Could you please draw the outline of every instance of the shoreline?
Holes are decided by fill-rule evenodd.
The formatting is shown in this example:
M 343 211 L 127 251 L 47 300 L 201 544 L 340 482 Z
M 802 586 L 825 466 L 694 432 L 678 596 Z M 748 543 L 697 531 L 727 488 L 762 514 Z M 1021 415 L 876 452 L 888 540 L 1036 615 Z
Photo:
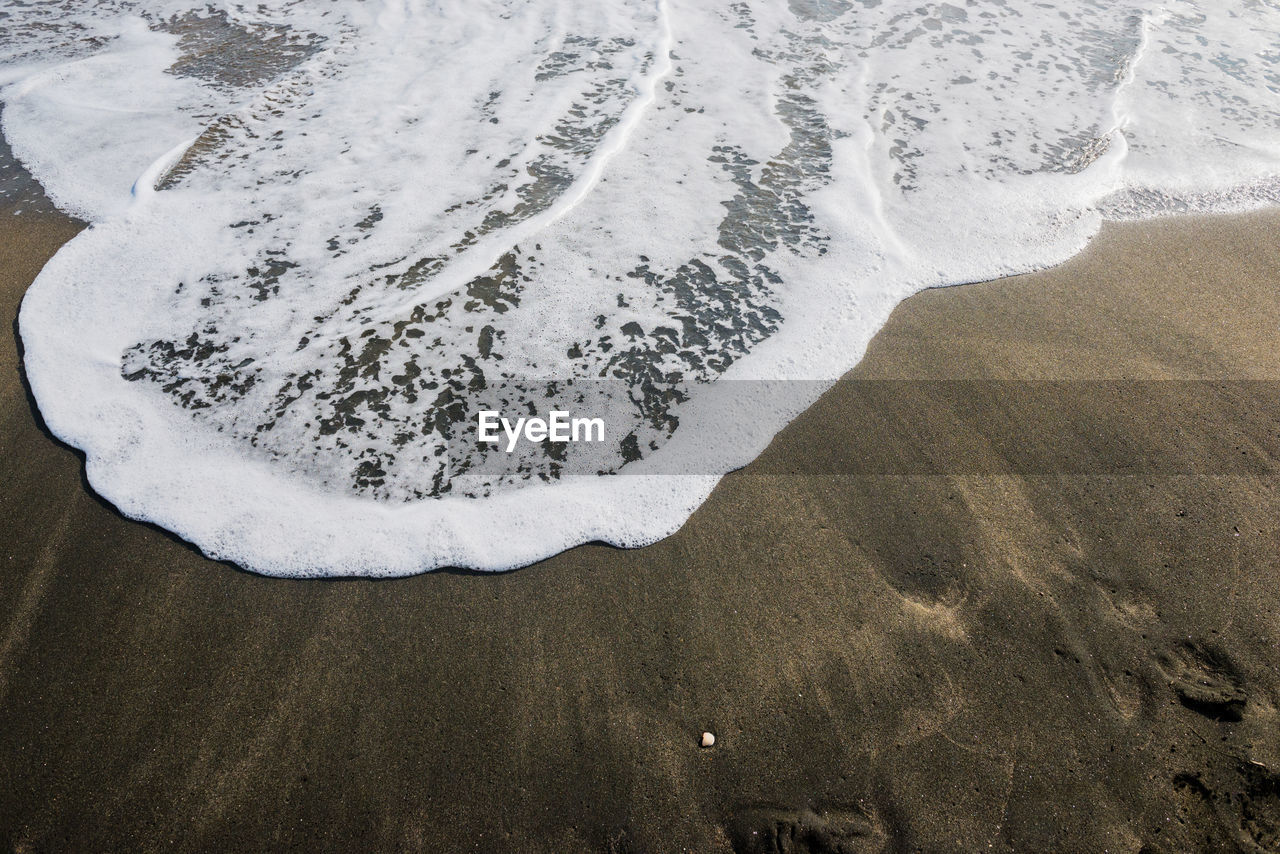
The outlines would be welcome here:
M 1280 514 L 1273 401 L 1239 384 L 1280 379 L 1280 211 L 1109 224 L 1085 252 L 1058 268 L 999 281 L 924 291 L 899 304 L 857 368 L 779 434 L 757 462 L 728 475 L 675 536 L 630 552 L 591 543 L 509 574 L 443 571 L 387 581 L 270 579 L 214 563 L 163 530 L 124 519 L 85 490 L 81 457 L 42 431 L 18 376 L 16 330 L 6 339 L 5 584 L 0 587 L 0 761 L 13 783 L 0 800 L 0 837 L 14 850 L 283 846 L 536 851 L 751 850 L 752 833 L 782 826 L 811 843 L 840 838 L 853 851 L 890 847 L 1172 851 L 1273 844 L 1280 829 L 1280 678 L 1276 677 Z M 0 282 L 10 320 L 27 285 L 76 224 L 0 212 Z M 1202 406 L 1117 400 L 1089 388 L 1096 382 L 1210 381 Z M 1079 394 L 1001 395 L 999 383 L 1078 382 Z M 1024 455 L 1066 462 L 1045 472 L 1016 474 Z M 1178 451 L 1185 469 L 1127 465 Z M 703 730 L 717 734 L 714 748 L 697 746 Z M 1112 442 L 1091 441 L 1108 424 Z

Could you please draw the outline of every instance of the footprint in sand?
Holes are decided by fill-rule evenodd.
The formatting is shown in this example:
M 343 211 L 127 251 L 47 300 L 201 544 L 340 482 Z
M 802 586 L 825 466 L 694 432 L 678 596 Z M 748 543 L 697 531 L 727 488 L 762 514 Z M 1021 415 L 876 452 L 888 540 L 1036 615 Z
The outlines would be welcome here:
M 1138 854 L 1170 854 L 1178 850 L 1213 851 L 1231 848 L 1227 836 L 1223 835 L 1223 829 L 1215 808 L 1216 796 L 1198 773 L 1180 773 L 1173 778 L 1173 811 L 1174 829 L 1178 836 L 1173 845 L 1152 842 L 1144 845 Z
M 1251 762 L 1242 767 L 1242 776 L 1244 780 L 1244 790 L 1239 799 L 1241 829 L 1261 850 L 1271 852 L 1280 851 L 1280 776 Z
M 1184 834 L 1178 841 L 1179 850 L 1250 852 L 1254 854 L 1280 851 L 1280 776 L 1258 763 L 1241 761 L 1234 773 L 1229 772 L 1212 787 L 1199 772 L 1177 774 L 1173 781 L 1176 810 L 1175 817 Z M 1143 851 L 1152 854 L 1162 853 L 1173 849 L 1153 843 L 1145 846 Z
M 1214 720 L 1235 722 L 1241 720 L 1248 699 L 1240 674 L 1225 653 L 1216 648 L 1191 642 L 1183 642 L 1161 658 L 1160 664 L 1176 696 L 1185 707 Z
M 724 825 L 735 854 L 865 854 L 882 851 L 885 844 L 884 834 L 872 819 L 858 810 L 793 810 L 769 807 L 754 807 L 738 811 Z

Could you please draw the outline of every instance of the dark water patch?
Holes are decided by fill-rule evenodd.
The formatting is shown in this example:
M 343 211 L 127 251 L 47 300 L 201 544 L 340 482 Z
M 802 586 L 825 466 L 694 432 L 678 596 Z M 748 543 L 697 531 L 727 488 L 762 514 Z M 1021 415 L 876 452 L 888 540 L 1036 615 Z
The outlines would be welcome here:
M 789 7 L 792 13 L 803 19 L 824 22 L 834 21 L 852 8 L 852 4 L 846 0 L 789 0 Z
M 224 11 L 211 8 L 200 11 L 192 11 L 171 17 L 154 28 L 178 36 L 178 47 L 181 57 L 167 69 L 172 74 L 197 78 L 207 83 L 231 89 L 238 89 L 260 85 L 296 67 L 322 47 L 324 40 L 317 35 L 296 32 L 280 24 L 247 24 L 233 20 Z

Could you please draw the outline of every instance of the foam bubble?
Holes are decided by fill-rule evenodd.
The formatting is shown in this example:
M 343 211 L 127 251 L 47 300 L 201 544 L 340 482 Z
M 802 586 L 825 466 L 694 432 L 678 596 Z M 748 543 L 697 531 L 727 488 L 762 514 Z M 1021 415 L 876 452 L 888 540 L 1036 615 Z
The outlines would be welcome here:
M 696 0 L 354 2 L 191 5 L 159 0 L 22 7 L 8 12 L 11 37 L 0 42 L 4 134 L 57 204 L 94 222 L 53 259 L 26 296 L 20 319 L 31 386 L 50 429 L 87 453 L 90 483 L 127 514 L 169 527 L 215 556 L 280 575 L 406 574 L 449 564 L 505 570 L 593 538 L 632 547 L 670 535 L 706 497 L 720 475 L 753 459 L 783 425 L 856 361 L 897 302 L 917 290 L 1047 267 L 1081 250 L 1104 218 L 1271 204 L 1279 175 L 1280 10 L 1258 3 L 1136 2 L 1124 4 L 817 2 L 715 4 Z M 562 400 L 609 414 L 610 441 L 599 445 L 523 448 L 512 456 L 473 440 L 477 411 L 540 412 Z

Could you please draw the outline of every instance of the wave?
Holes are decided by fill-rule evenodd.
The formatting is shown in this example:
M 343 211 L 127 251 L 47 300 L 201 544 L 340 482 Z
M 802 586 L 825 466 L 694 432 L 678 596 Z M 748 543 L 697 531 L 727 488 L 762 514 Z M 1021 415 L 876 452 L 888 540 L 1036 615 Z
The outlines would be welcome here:
M 0 54 L 4 136 L 57 205 L 93 223 L 50 261 L 24 299 L 20 320 L 29 380 L 47 425 L 85 453 L 92 487 L 128 515 L 168 527 L 209 553 L 263 573 L 285 575 L 406 574 L 448 565 L 507 570 L 592 539 L 636 547 L 674 532 L 727 471 L 748 463 L 784 425 L 857 361 L 896 303 L 917 290 L 1045 268 L 1078 253 L 1106 219 L 1271 205 L 1280 189 L 1280 7 L 1260 2 L 916 4 L 893 0 L 756 2 L 518 0 L 333 3 L 58 2 L 7 9 Z M 527 442 L 514 452 L 476 440 L 479 412 L 545 415 L 554 409 L 601 416 L 606 442 Z

